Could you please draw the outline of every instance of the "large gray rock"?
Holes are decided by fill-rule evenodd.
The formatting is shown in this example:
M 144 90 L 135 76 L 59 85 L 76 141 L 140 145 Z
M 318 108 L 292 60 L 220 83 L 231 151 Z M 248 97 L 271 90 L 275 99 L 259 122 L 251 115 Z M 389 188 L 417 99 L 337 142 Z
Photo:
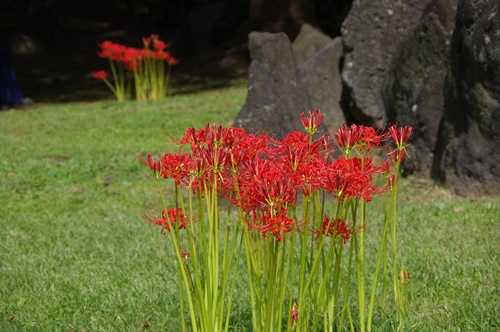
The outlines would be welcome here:
M 299 116 L 301 111 L 307 112 L 312 110 L 309 99 L 298 80 L 297 69 L 290 40 L 285 33 L 268 33 L 252 32 L 249 36 L 249 48 L 252 61 L 249 70 L 248 93 L 245 103 L 235 120 L 234 126 L 256 131 L 264 130 L 278 136 L 291 132 L 304 129 Z
M 312 56 L 318 52 L 331 42 L 333 39 L 326 35 L 319 30 L 315 28 L 308 24 L 303 24 L 301 28 L 299 33 L 292 44 L 292 48 L 294 52 L 296 64 L 299 67 Z
M 382 86 L 382 94 L 388 122 L 412 126 L 414 130 L 412 136 L 411 145 L 408 146 L 408 151 L 411 158 L 406 158 L 403 166 L 406 172 L 426 177 L 430 177 L 439 127 L 439 121 L 442 117 L 444 112 L 444 101 L 443 90 L 449 62 L 449 46 L 455 19 L 457 0 L 433 0 L 424 11 L 422 17 L 407 40 L 402 43 L 399 53 L 395 57 L 384 78 Z
M 414 32 L 425 10 L 433 0 L 402 0 L 398 1 L 388 0 L 354 0 L 351 10 L 342 27 L 342 38 L 344 43 L 345 57 L 342 75 L 344 86 L 343 95 L 345 111 L 351 114 L 356 122 L 374 126 L 378 126 L 386 122 L 384 104 L 381 92 L 385 75 L 397 56 L 401 55 L 401 47 L 410 37 Z
M 309 97 L 313 109 L 320 109 L 325 116 L 324 123 L 325 126 L 335 131 L 342 125 L 346 123 L 343 111 L 340 105 L 340 101 L 342 90 L 342 82 L 339 69 L 339 62 L 343 54 L 342 38 L 338 37 L 334 39 L 321 50 L 311 57 L 299 67 L 299 76 L 301 84 Z
M 456 192 L 462 195 L 500 194 L 500 42 L 500 5 L 498 0 L 459 0 L 457 12 L 456 26 L 452 38 L 449 75 L 445 87 L 446 110 L 442 121 L 433 168 L 433 176 L 444 182 Z

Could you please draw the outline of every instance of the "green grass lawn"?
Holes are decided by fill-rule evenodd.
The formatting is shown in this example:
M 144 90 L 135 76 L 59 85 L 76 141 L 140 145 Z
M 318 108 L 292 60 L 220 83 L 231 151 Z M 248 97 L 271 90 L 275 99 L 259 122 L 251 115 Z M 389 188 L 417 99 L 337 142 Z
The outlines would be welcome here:
M 118 103 L 111 101 L 32 106 L 28 109 L 0 112 L 0 331 L 180 331 L 175 261 L 166 236 L 140 218 L 141 213 L 160 207 L 151 172 L 137 160 L 136 155 L 165 152 L 174 148 L 165 139 L 164 133 L 180 136 L 190 126 L 200 127 L 208 121 L 230 126 L 246 97 L 246 85 L 238 84 L 228 88 L 175 95 L 162 102 L 152 103 Z M 460 198 L 426 180 L 408 179 L 401 182 L 399 213 L 399 235 L 402 261 L 411 274 L 409 286 L 410 310 L 409 327 L 415 331 L 498 331 L 500 327 L 500 270 L 498 262 L 500 197 Z M 239 331 L 250 331 L 250 310 L 245 294 L 245 285 L 237 285 L 240 294 L 234 304 L 232 326 Z M 392 330 L 389 326 L 379 326 L 378 331 Z

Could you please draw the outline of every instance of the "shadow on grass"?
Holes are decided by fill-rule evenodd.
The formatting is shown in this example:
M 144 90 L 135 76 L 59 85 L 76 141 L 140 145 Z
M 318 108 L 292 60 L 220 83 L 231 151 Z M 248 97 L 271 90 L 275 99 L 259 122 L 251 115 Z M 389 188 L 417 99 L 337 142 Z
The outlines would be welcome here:
M 36 59 L 26 56 L 15 59 L 13 63 L 19 83 L 25 97 L 32 98 L 35 103 L 60 103 L 108 100 L 115 98 L 110 89 L 103 83 L 90 76 L 91 71 L 95 71 L 99 68 L 103 68 L 106 63 L 100 59 L 73 64 L 47 59 Z M 223 88 L 246 83 L 246 77 L 218 72 L 214 73 L 206 72 L 199 73 L 186 71 L 186 69 L 177 70 L 177 68 L 172 69 L 172 79 L 168 93 L 169 95 L 197 93 L 203 91 Z M 36 62 L 36 67 L 32 66 Z

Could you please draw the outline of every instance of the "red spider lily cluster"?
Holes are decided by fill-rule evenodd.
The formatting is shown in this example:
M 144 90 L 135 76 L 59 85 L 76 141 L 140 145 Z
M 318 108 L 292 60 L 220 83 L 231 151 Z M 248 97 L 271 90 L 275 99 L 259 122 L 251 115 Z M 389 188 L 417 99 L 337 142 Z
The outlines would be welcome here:
M 147 59 L 160 61 L 164 61 L 171 65 L 176 65 L 178 62 L 168 50 L 171 45 L 170 43 L 166 43 L 159 39 L 158 35 L 152 34 L 151 36 L 143 39 L 143 48 L 140 49 L 123 45 L 109 41 L 105 41 L 99 44 L 100 51 L 98 52 L 98 56 L 105 59 L 109 59 L 116 62 L 120 62 L 124 64 L 124 68 L 129 71 L 135 71 L 139 70 L 141 62 Z
M 130 47 L 109 41 L 105 41 L 99 44 L 100 51 L 98 52 L 98 56 L 104 59 L 108 59 L 111 66 L 111 73 L 115 82 L 114 86 L 108 83 L 107 79 L 110 75 L 107 71 L 101 70 L 91 74 L 92 77 L 100 80 L 104 80 L 120 100 L 126 99 L 128 93 L 125 86 L 125 76 L 129 73 L 135 79 L 136 96 L 137 100 L 150 99 L 154 100 L 162 98 L 166 92 L 169 76 L 169 70 L 165 73 L 165 63 L 170 70 L 170 66 L 176 65 L 178 61 L 171 53 L 168 49 L 171 45 L 159 39 L 158 35 L 153 34 L 149 37 L 143 37 L 143 48 L 138 48 Z
M 167 153 L 156 159 L 150 155 L 141 159 L 158 177 L 171 178 L 178 184 L 183 184 L 195 193 L 203 193 L 215 189 L 220 197 L 228 200 L 244 212 L 246 226 L 261 232 L 262 238 L 267 239 L 270 234 L 278 241 L 282 240 L 285 234 L 308 227 L 317 236 L 341 236 L 345 244 L 352 232 L 343 219 L 331 220 L 328 216 L 318 225 L 310 225 L 309 220 L 298 220 L 291 217 L 289 212 L 297 207 L 298 197 L 308 197 L 318 190 L 331 194 L 341 202 L 345 199 L 362 198 L 367 202 L 371 200 L 373 195 L 385 192 L 392 187 L 391 161 L 400 163 L 405 155 L 405 145 L 412 131 L 410 127 L 399 128 L 393 125 L 389 129 L 389 134 L 364 126 L 353 125 L 349 127 L 343 126 L 334 134 L 334 139 L 327 133 L 314 140 L 312 135 L 320 127 L 323 116 L 318 111 L 300 115 L 308 133 L 292 132 L 281 140 L 265 134 L 252 134 L 241 128 L 229 128 L 208 124 L 201 129 L 189 128 L 181 139 L 172 139 L 180 148 L 178 153 Z M 396 143 L 396 148 L 387 147 L 390 158 L 377 161 L 361 154 L 375 147 L 382 147 L 391 136 Z M 344 153 L 338 158 L 334 157 L 334 140 Z M 164 216 L 155 223 L 164 226 L 171 222 Z M 185 146 L 189 147 L 189 152 L 180 151 Z M 359 156 L 353 156 L 353 151 L 360 152 Z
M 402 284 L 410 274 L 397 271 L 396 248 L 396 187 L 400 165 L 406 156 L 406 147 L 413 128 L 392 126 L 385 130 L 359 125 L 343 126 L 336 132 L 318 134 L 324 118 L 320 111 L 299 114 L 306 132 L 293 132 L 280 139 L 264 133 L 254 134 L 243 129 L 208 124 L 201 128 L 189 128 L 180 139 L 170 138 L 178 147 L 178 152 L 139 158 L 152 172 L 157 181 L 163 205 L 161 216 L 145 217 L 149 223 L 162 227 L 162 233 L 170 235 L 178 260 L 180 277 L 187 293 L 192 323 L 197 330 L 222 330 L 222 316 L 228 321 L 230 314 L 231 293 L 228 280 L 237 276 L 234 257 L 241 247 L 245 247 L 252 313 L 252 327 L 254 331 L 282 330 L 283 311 L 289 314 L 287 331 L 329 330 L 334 325 L 342 331 L 346 307 L 351 302 L 349 294 L 349 282 L 343 285 L 341 279 L 356 280 L 360 331 L 371 330 L 376 292 L 372 291 L 368 309 L 365 305 L 365 269 L 366 205 L 375 195 L 388 192 L 383 230 L 372 289 L 376 290 L 380 271 L 383 281 L 388 280 L 386 266 L 381 270 L 381 264 L 387 264 L 389 229 L 395 298 L 398 321 L 403 321 L 404 291 Z M 175 208 L 168 208 L 160 184 L 162 179 L 168 179 L 175 183 Z M 232 223 L 233 214 L 228 210 L 226 228 L 220 227 L 220 198 L 238 209 L 237 224 Z M 371 150 L 387 150 L 386 159 Z M 224 244 L 219 246 L 219 234 L 224 234 Z M 328 198 L 334 198 L 332 206 L 326 207 Z M 207 309 L 207 305 L 218 308 L 217 312 Z M 343 247 L 350 251 L 343 256 Z M 229 232 L 235 232 L 231 241 Z M 288 298 L 288 307 L 283 306 Z M 352 316 L 348 315 L 352 327 Z

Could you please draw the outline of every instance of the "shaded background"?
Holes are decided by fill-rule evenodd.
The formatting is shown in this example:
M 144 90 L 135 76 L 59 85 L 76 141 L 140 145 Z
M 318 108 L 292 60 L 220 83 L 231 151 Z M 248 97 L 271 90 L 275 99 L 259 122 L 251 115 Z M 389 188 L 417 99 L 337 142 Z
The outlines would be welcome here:
M 8 47 L 13 65 L 24 94 L 38 102 L 61 102 L 110 98 L 110 92 L 99 83 L 90 77 L 90 72 L 108 68 L 107 62 L 96 55 L 98 42 L 108 40 L 140 48 L 142 37 L 156 32 L 163 40 L 172 42 L 172 53 L 182 61 L 173 70 L 174 87 L 192 87 L 198 89 L 229 84 L 231 79 L 247 77 L 250 60 L 247 45 L 250 31 L 285 32 L 293 42 L 303 23 L 309 23 L 332 37 L 340 35 L 340 27 L 350 8 L 352 0 L 218 0 L 184 0 L 176 1 L 146 0 L 142 1 L 124 0 L 0 0 L 0 38 Z

